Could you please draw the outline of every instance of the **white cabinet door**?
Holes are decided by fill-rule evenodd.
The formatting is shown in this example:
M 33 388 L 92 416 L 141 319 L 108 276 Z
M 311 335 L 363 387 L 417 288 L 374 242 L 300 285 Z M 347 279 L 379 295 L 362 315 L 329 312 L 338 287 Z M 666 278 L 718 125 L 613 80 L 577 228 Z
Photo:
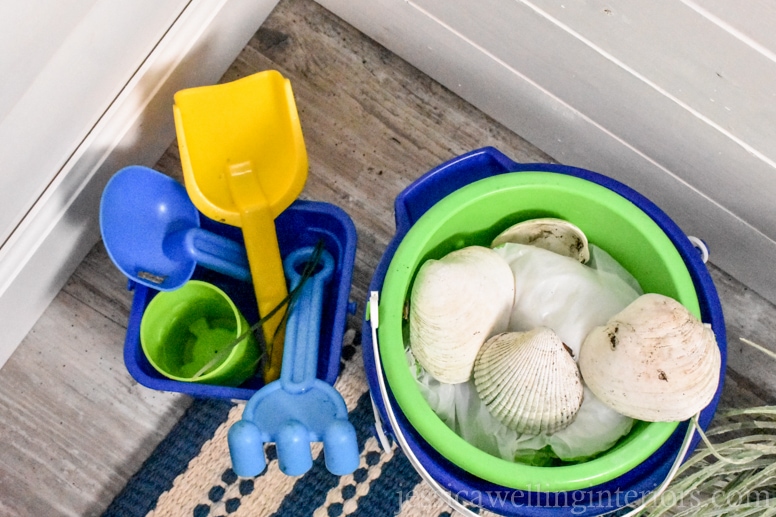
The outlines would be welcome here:
M 174 93 L 180 89 L 217 82 L 279 0 L 35 0 L 28 2 L 0 0 L 0 313 L 4 325 L 0 337 L 0 367 L 7 359 L 98 238 L 98 208 L 103 186 L 118 169 L 131 164 L 153 165 L 175 138 L 172 107 Z
M 37 0 L 29 2 L 2 0 L 0 4 L 0 153 L 0 243 L 4 243 L 50 183 L 54 180 L 64 164 L 161 39 L 187 5 L 189 0 Z

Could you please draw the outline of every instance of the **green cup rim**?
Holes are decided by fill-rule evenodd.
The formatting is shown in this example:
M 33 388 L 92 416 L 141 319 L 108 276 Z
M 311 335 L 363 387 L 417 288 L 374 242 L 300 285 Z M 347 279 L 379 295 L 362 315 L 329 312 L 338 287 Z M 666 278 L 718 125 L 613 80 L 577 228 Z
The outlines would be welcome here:
M 607 482 L 631 470 L 654 453 L 675 431 L 680 422 L 635 422 L 633 430 L 608 451 L 584 463 L 551 467 L 530 466 L 498 458 L 476 448 L 457 435 L 435 414 L 423 397 L 409 370 L 402 335 L 402 320 L 405 301 L 421 259 L 418 255 L 429 243 L 451 214 L 496 195 L 538 188 L 569 192 L 591 203 L 606 204 L 613 210 L 629 218 L 670 268 L 671 282 L 677 289 L 676 298 L 699 318 L 700 312 L 695 286 L 681 256 L 663 230 L 638 206 L 615 192 L 591 181 L 563 174 L 529 171 L 502 174 L 471 183 L 455 191 L 439 201 L 423 214 L 402 239 L 388 267 L 380 297 L 379 312 L 380 324 L 378 331 L 381 360 L 388 384 L 401 410 L 412 427 L 442 456 L 464 470 L 482 479 L 504 487 L 530 491 L 559 492 L 587 488 Z
M 180 288 L 170 291 L 161 291 L 152 298 L 146 307 L 140 325 L 140 335 L 141 347 L 146 358 L 154 369 L 169 379 L 184 382 L 195 382 L 191 377 L 184 377 L 171 374 L 157 364 L 149 350 L 145 337 L 150 320 L 146 318 L 146 314 L 153 314 L 156 309 L 155 305 L 163 304 L 166 298 L 185 295 L 187 290 L 195 288 L 205 288 L 218 294 L 226 301 L 233 313 L 237 322 L 235 333 L 235 338 L 245 332 L 247 323 L 241 312 L 229 295 L 219 287 L 209 282 L 198 280 L 189 280 Z M 234 347 L 220 365 L 196 379 L 196 382 L 204 383 L 220 377 L 224 372 L 232 367 L 236 356 L 241 354 L 241 347 L 249 346 L 250 335 Z

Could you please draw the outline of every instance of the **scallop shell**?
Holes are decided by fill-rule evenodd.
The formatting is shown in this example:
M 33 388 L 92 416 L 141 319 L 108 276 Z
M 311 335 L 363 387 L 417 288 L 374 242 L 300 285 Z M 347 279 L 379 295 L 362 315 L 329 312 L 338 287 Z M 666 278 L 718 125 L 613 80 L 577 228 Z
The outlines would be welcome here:
M 570 222 L 556 218 L 538 218 L 517 223 L 501 233 L 492 241 L 491 248 L 508 242 L 531 245 L 548 250 L 561 255 L 570 257 L 582 263 L 588 262 L 590 258 L 590 252 L 587 238 L 580 228 Z
M 520 433 L 536 434 L 557 432 L 572 423 L 582 403 L 584 390 L 577 365 L 555 332 L 545 327 L 540 327 L 527 332 L 509 332 L 495 336 L 487 341 L 481 349 L 474 366 L 474 381 L 478 394 L 491 413 L 507 427 Z
M 428 260 L 420 268 L 411 291 L 409 317 L 409 337 L 410 347 L 419 364 L 438 381 L 445 383 L 461 383 L 469 380 L 477 353 L 487 338 L 506 329 L 514 301 L 514 278 L 510 267 L 496 252 L 488 248 L 477 246 L 470 246 L 450 253 L 439 260 Z
M 680 303 L 666 296 L 650 293 L 639 297 L 619 313 L 611 318 L 605 326 L 597 327 L 588 334 L 580 350 L 579 366 L 586 384 L 601 401 L 622 414 L 645 421 L 680 421 L 690 418 L 710 403 L 718 387 L 721 364 L 721 356 L 712 328 L 697 319 Z

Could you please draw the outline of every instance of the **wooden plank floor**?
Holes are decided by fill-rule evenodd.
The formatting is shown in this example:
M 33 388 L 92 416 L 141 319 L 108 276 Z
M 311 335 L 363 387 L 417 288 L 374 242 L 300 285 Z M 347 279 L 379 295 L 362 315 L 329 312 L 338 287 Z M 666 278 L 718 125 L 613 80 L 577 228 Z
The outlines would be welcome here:
M 310 158 L 310 175 L 302 197 L 334 203 L 350 213 L 360 235 L 351 297 L 359 302 L 359 312 L 350 323 L 358 325 L 369 280 L 393 230 L 392 202 L 397 194 L 422 173 L 444 161 L 472 149 L 492 144 L 519 162 L 551 161 L 552 159 L 309 0 L 283 0 L 224 76 L 225 82 L 270 67 L 281 71 L 293 84 Z M 124 369 L 122 350 L 131 294 L 100 243 L 90 253 L 0 373 L 0 516 L 84 516 L 99 515 L 191 402 L 186 396 L 152 391 L 137 384 Z M 775 364 L 738 343 L 739 335 L 771 346 L 776 309 L 718 269 L 710 266 L 725 309 L 731 347 L 724 405 L 750 405 L 776 400 Z M 156 168 L 180 178 L 180 168 L 176 148 L 173 144 Z

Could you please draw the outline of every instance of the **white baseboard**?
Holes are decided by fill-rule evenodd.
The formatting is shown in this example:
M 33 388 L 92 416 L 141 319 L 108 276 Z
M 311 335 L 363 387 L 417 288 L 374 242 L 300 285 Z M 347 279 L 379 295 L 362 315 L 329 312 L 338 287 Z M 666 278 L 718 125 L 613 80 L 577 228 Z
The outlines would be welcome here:
M 5 363 L 90 249 L 99 239 L 98 209 L 100 196 L 106 182 L 115 171 L 129 164 L 153 165 L 173 141 L 175 136 L 172 108 L 174 92 L 184 88 L 217 82 L 279 0 L 192 0 L 141 67 L 106 110 L 99 122 L 79 146 L 37 203 L 0 249 L 0 312 L 4 328 L 0 334 L 0 367 Z

